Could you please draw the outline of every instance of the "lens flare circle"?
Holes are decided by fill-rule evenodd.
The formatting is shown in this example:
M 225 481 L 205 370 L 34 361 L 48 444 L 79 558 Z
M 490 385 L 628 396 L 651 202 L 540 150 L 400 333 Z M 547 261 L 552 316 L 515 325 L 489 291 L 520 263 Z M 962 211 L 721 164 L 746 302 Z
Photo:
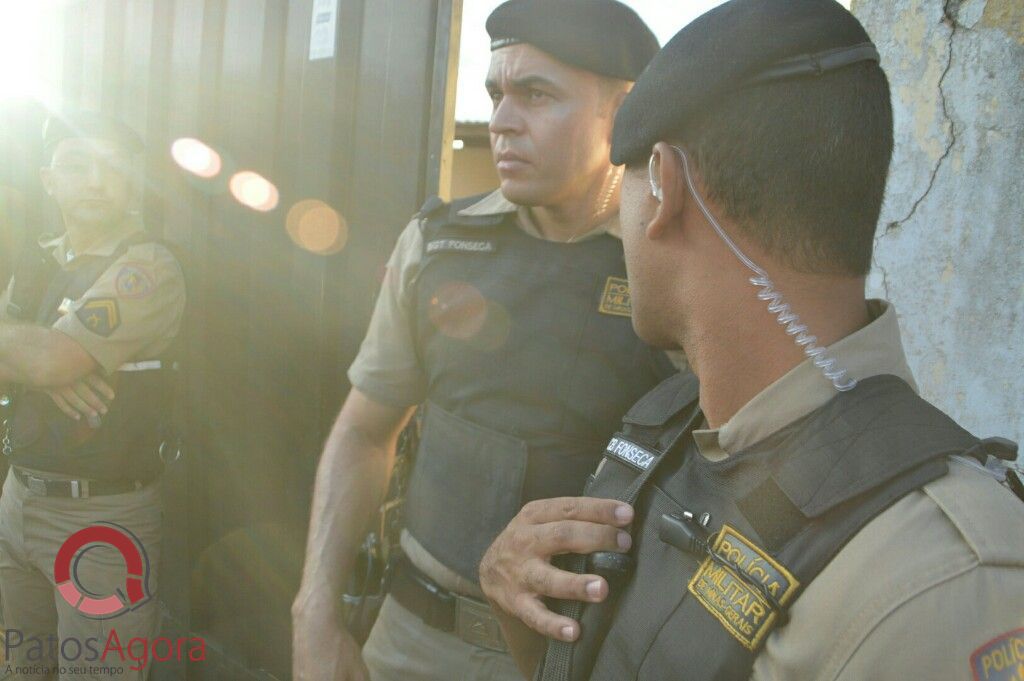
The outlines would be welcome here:
M 219 153 L 208 145 L 195 138 L 179 138 L 171 145 L 171 155 L 175 162 L 183 169 L 203 179 L 212 179 L 220 173 L 223 167 L 223 162 Z
M 271 182 L 255 171 L 246 170 L 239 172 L 232 176 L 229 183 L 229 190 L 236 200 L 243 205 L 257 211 L 268 212 L 277 207 L 280 197 L 277 187 Z
M 300 247 L 310 252 L 321 255 L 328 255 L 340 252 L 346 245 L 348 238 L 348 223 L 341 214 L 325 202 L 315 199 L 307 199 L 298 202 L 291 207 L 286 218 L 286 230 L 293 242 Z

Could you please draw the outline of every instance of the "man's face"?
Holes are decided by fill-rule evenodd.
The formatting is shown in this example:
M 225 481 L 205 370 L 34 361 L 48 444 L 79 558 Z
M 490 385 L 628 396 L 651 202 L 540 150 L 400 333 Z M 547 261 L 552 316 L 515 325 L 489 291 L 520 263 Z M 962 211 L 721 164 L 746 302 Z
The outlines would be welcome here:
M 592 73 L 568 66 L 529 44 L 517 44 L 493 51 L 486 85 L 494 105 L 489 127 L 492 152 L 505 198 L 526 207 L 557 205 L 585 195 L 596 181 L 602 181 L 609 169 L 610 139 L 616 105 L 613 82 Z
M 121 145 L 109 140 L 85 138 L 62 140 L 55 150 L 50 167 L 42 169 L 41 178 L 45 188 L 57 203 L 67 222 L 91 226 L 115 226 L 121 224 L 127 216 L 131 199 L 130 158 Z

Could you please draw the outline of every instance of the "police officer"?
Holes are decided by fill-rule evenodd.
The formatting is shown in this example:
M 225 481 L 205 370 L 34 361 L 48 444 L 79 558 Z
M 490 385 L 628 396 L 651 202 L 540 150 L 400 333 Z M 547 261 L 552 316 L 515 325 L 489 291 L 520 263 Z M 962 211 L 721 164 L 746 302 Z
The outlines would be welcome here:
M 542 501 L 526 506 L 490 548 L 481 565 L 482 585 L 491 601 L 552 640 L 542 658 L 538 646 L 516 648 L 525 669 L 540 665 L 542 679 L 1017 679 L 1024 668 L 1024 544 L 1020 476 L 1006 463 L 1017 455 L 1013 442 L 977 439 L 919 396 L 901 345 L 896 314 L 891 304 L 863 296 L 894 138 L 889 86 L 869 37 L 856 19 L 833 0 L 731 0 L 685 27 L 658 55 L 621 108 L 615 126 L 612 161 L 626 165 L 622 207 L 623 236 L 638 334 L 656 346 L 683 347 L 697 377 L 671 377 L 630 409 L 588 487 L 589 498 Z M 569 551 L 578 554 L 555 567 L 550 558 Z M 543 597 L 563 598 L 552 613 Z
M 353 386 L 325 450 L 318 474 L 304 579 L 293 608 L 296 679 L 366 679 L 356 642 L 335 623 L 341 585 L 383 492 L 394 440 L 416 404 L 425 403 L 420 445 L 406 505 L 407 529 L 401 540 L 406 557 L 392 580 L 391 594 L 362 653 L 373 679 L 504 679 L 518 676 L 477 583 L 478 562 L 486 547 L 527 500 L 580 493 L 603 440 L 613 432 L 623 410 L 674 368 L 635 337 L 629 318 L 629 299 L 617 219 L 621 171 L 608 162 L 613 118 L 618 105 L 658 47 L 655 37 L 632 10 L 613 0 L 513 0 L 498 7 L 487 21 L 493 51 L 486 85 L 494 106 L 489 128 L 501 190 L 448 204 L 431 200 L 399 237 L 367 336 L 349 374 Z
M 186 294 L 180 265 L 168 249 L 143 232 L 133 214 L 132 162 L 143 146 L 137 134 L 114 118 L 90 111 L 51 118 L 44 131 L 44 146 L 51 161 L 41 172 L 42 185 L 59 207 L 66 232 L 40 239 L 40 251 L 23 256 L 0 302 L 0 391 L 7 402 L 0 437 L 9 469 L 0 499 L 0 587 L 9 664 L 28 678 L 46 678 L 61 666 L 76 678 L 143 678 L 148 670 L 131 671 L 132 661 L 112 653 L 101 663 L 89 649 L 104 650 L 113 631 L 123 646 L 132 638 L 154 639 L 159 625 L 155 593 L 160 544 L 159 444 L 169 411 L 169 355 L 182 320 Z M 95 670 L 105 665 L 123 668 L 123 674 Z

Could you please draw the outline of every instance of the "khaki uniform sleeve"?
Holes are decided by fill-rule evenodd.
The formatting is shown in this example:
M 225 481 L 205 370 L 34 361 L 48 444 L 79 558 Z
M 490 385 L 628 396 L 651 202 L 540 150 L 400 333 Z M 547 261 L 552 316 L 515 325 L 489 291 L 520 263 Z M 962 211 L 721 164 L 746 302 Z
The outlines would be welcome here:
M 898 501 L 861 530 L 819 575 L 793 605 L 790 622 L 772 633 L 754 664 L 753 680 L 798 679 L 802 681 L 901 681 L 905 679 L 928 679 L 932 681 L 1003 681 L 1022 679 L 1016 667 L 995 668 L 1003 653 L 992 653 L 985 668 L 986 646 L 1008 645 L 1010 651 L 1019 650 L 1020 660 L 1006 659 L 1024 665 L 1024 638 L 1015 644 L 1013 632 L 1024 627 L 1024 543 L 1021 539 L 1024 522 L 1024 505 L 992 478 L 951 461 L 949 474 Z
M 411 283 L 419 268 L 423 247 L 418 221 L 413 220 L 400 236 L 388 264 L 382 288 L 376 303 L 368 331 L 359 352 L 348 373 L 351 384 L 374 400 L 396 407 L 406 407 L 421 403 L 426 396 L 426 376 L 417 355 L 415 342 Z
M 179 332 L 185 305 L 185 282 L 178 262 L 164 246 L 152 242 L 132 247 L 109 268 L 105 271 L 91 288 L 70 306 L 69 310 L 52 327 L 74 339 L 110 374 L 126 362 L 151 358 L 166 350 Z
M 932 681 L 1019 681 L 1024 679 L 1024 567 L 981 565 L 948 581 L 938 584 L 899 606 L 870 632 L 846 663 L 836 681 L 901 681 L 907 679 L 928 679 Z M 1021 541 L 1021 527 L 1016 540 Z

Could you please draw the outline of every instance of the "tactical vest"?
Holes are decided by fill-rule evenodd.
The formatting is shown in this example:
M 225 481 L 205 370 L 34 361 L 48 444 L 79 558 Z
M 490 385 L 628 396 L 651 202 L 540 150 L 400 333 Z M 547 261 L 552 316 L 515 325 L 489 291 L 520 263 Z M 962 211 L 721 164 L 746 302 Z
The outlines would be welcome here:
M 8 422 L 12 464 L 94 480 L 152 480 L 162 472 L 162 465 L 158 453 L 173 391 L 171 372 L 173 352 L 169 350 L 161 356 L 138 358 L 106 379 L 114 389 L 116 396 L 98 428 L 93 428 L 84 420 L 76 422 L 59 410 L 46 393 L 23 389 L 15 400 Z M 64 300 L 77 300 L 88 291 L 104 272 L 132 246 L 156 241 L 144 232 L 126 237 L 111 256 L 82 256 L 74 269 L 63 270 L 48 252 L 32 252 L 15 274 L 8 313 L 17 320 L 51 327 L 61 315 L 60 308 Z
M 611 594 L 605 604 L 557 603 L 558 610 L 581 621 L 582 639 L 576 644 L 550 643 L 537 677 L 546 681 L 686 678 L 691 681 L 749 680 L 755 658 L 770 632 L 786 623 L 791 605 L 840 550 L 868 522 L 905 495 L 946 474 L 948 456 L 965 453 L 983 459 L 992 441 L 979 441 L 893 376 L 877 376 L 860 382 L 853 391 L 836 394 L 826 405 L 754 446 L 715 463 L 697 453 L 690 432 L 703 421 L 697 403 L 698 384 L 692 376 L 671 377 L 639 402 L 625 417 L 622 430 L 614 436 L 585 493 L 591 496 L 621 499 L 636 504 L 633 559 L 615 554 L 570 557 L 566 567 L 577 572 L 599 572 L 610 580 Z
M 639 341 L 632 328 L 621 241 L 605 234 L 577 243 L 556 243 L 529 236 L 516 223 L 515 214 L 481 217 L 458 216 L 458 211 L 480 200 L 476 197 L 447 205 L 430 201 L 419 214 L 424 246 L 423 260 L 413 282 L 415 345 L 426 374 L 429 400 L 424 407 L 422 434 L 407 500 L 408 531 L 434 556 L 466 579 L 478 582 L 478 564 L 485 550 L 527 500 L 579 494 L 598 459 L 601 448 L 630 404 L 675 370 L 664 356 Z

